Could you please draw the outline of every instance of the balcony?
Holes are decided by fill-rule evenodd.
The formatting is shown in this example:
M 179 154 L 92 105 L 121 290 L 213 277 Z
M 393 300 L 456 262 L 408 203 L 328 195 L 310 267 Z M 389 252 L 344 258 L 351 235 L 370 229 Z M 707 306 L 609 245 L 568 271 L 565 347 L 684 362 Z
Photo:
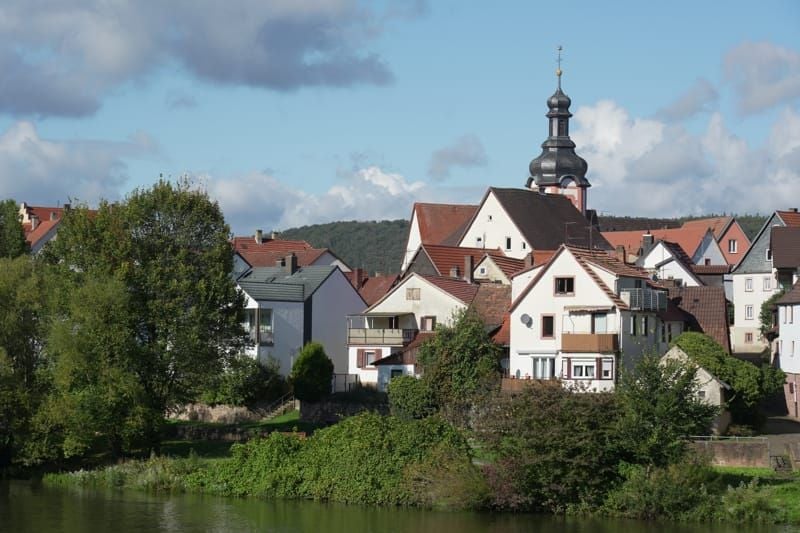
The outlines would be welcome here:
M 562 352 L 583 353 L 614 353 L 619 350 L 618 335 L 615 333 L 593 334 L 589 333 L 562 333 L 561 348 Z
M 350 328 L 348 331 L 348 345 L 364 345 L 387 346 L 402 346 L 412 341 L 416 335 L 418 331 L 417 329 L 399 329 L 377 328 Z
M 632 289 L 622 289 L 620 292 L 620 298 L 629 306 L 631 310 L 640 311 L 654 311 L 665 310 L 667 305 L 667 297 L 666 292 L 643 288 L 634 288 Z

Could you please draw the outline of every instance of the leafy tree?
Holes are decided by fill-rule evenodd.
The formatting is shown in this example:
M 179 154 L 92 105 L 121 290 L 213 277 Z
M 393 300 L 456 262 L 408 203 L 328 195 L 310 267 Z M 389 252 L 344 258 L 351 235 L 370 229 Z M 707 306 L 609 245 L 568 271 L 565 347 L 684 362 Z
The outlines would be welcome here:
M 29 247 L 26 241 L 22 224 L 20 223 L 17 204 L 14 200 L 9 199 L 0 202 L 0 257 L 12 258 L 29 253 Z
M 330 393 L 334 367 L 333 363 L 326 354 L 323 345 L 317 342 L 310 342 L 305 345 L 294 363 L 290 377 L 290 382 L 294 390 L 294 394 L 298 399 L 312 402 L 317 401 Z
M 763 364 L 759 367 L 751 363 L 737 359 L 729 355 L 721 346 L 708 336 L 697 332 L 685 332 L 673 342 L 684 351 L 694 363 L 702 367 L 721 380 L 731 386 L 732 394 L 728 399 L 732 415 L 738 422 L 753 423 L 758 421 L 757 410 L 759 403 L 767 397 L 781 390 L 785 379 L 785 374 L 779 369 Z
M 41 272 L 27 255 L 14 259 L 0 258 L 0 465 L 18 459 L 20 450 L 30 436 L 30 421 L 37 408 L 46 386 L 41 372 L 44 362 L 41 349 L 47 304 L 47 288 Z
M 287 392 L 288 384 L 279 371 L 279 363 L 271 358 L 265 365 L 246 355 L 241 354 L 231 359 L 225 371 L 215 380 L 214 385 L 202 395 L 203 401 L 210 404 L 221 404 L 253 407 L 260 403 L 276 400 Z
M 773 295 L 761 304 L 759 316 L 760 330 L 762 337 L 767 338 L 769 333 L 775 325 L 775 318 L 774 314 L 776 309 L 776 303 L 779 298 L 783 296 L 785 291 L 781 290 Z
M 696 366 L 673 360 L 661 362 L 658 356 L 648 355 L 641 359 L 632 372 L 622 372 L 615 394 L 621 416 L 617 428 L 617 439 L 628 462 L 636 464 L 662 466 L 676 462 L 683 457 L 686 449 L 686 436 L 706 431 L 718 409 L 700 400 L 697 395 L 699 386 L 696 380 Z
M 420 348 L 418 357 L 423 367 L 423 382 L 430 391 L 434 404 L 454 416 L 456 420 L 463 422 L 463 412 L 472 402 L 474 396 L 496 388 L 500 377 L 500 348 L 493 343 L 478 315 L 472 309 L 455 313 L 451 325 L 441 325 L 436 328 L 436 335 L 424 343 Z
M 94 215 L 85 208 L 74 208 L 66 214 L 59 230 L 59 236 L 47 252 L 47 258 L 62 269 L 62 275 L 84 280 L 94 277 L 118 279 L 125 288 L 130 314 L 130 323 L 136 344 L 136 355 L 133 371 L 141 385 L 150 410 L 161 413 L 174 406 L 195 399 L 213 377 L 223 371 L 228 360 L 241 351 L 247 337 L 243 329 L 243 298 L 230 275 L 232 262 L 229 240 L 230 233 L 218 205 L 210 200 L 205 192 L 193 189 L 187 181 L 174 184 L 162 180 L 148 189 L 136 189 L 120 204 L 102 203 Z
M 430 415 L 435 411 L 430 392 L 425 382 L 412 376 L 399 376 L 390 381 L 387 389 L 390 407 L 392 414 L 401 418 L 408 419 L 420 419 Z
M 521 510 L 563 512 L 569 505 L 580 504 L 598 505 L 619 477 L 617 448 L 613 440 L 618 408 L 613 395 L 608 393 L 577 393 L 563 388 L 560 382 L 534 382 L 516 395 L 497 394 L 480 409 L 475 425 L 475 435 L 494 460 L 487 468 L 487 476 L 497 507 Z
M 141 443 L 163 414 L 151 406 L 136 373 L 140 351 L 132 324 L 132 311 L 125 286 L 119 280 L 91 278 L 82 285 L 68 288 L 67 308 L 54 317 L 47 339 L 47 352 L 52 380 L 52 390 L 34 420 L 41 434 L 39 438 L 59 443 L 59 454 L 68 457 L 85 454 L 99 440 L 105 443 L 103 447 L 117 456 Z

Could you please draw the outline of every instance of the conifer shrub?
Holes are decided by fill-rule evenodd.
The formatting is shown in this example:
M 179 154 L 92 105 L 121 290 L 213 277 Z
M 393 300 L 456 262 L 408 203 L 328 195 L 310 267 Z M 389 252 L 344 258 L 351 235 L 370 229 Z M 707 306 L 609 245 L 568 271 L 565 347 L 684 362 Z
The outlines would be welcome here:
M 330 394 L 334 367 L 333 363 L 326 354 L 323 345 L 317 342 L 310 342 L 305 345 L 294 363 L 290 377 L 290 381 L 296 398 L 303 401 L 315 402 Z

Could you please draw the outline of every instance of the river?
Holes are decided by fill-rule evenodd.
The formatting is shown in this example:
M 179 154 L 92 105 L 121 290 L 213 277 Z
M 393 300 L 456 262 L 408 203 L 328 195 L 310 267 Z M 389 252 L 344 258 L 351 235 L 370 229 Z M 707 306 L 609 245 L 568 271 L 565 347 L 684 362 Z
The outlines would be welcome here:
M 780 527 L 746 528 L 739 526 L 656 524 L 631 521 L 579 519 L 547 516 L 460 512 L 441 512 L 410 509 L 363 507 L 300 501 L 273 501 L 226 498 L 197 495 L 158 495 L 129 491 L 102 491 L 45 487 L 39 484 L 18 481 L 0 482 L 0 531 L 18 533 L 59 533 L 208 532 L 230 533 L 249 532 L 292 533 L 382 533 L 386 532 L 409 533 L 476 533 L 480 532 L 503 533 L 535 532 L 540 533 L 728 533 L 775 532 L 788 530 Z

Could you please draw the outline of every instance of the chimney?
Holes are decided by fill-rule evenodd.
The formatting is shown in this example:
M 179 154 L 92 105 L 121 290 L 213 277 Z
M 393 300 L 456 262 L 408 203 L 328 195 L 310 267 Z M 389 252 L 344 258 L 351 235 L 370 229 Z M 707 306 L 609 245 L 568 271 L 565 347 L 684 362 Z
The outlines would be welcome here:
M 270 235 L 270 238 L 273 240 L 277 240 L 279 236 L 279 232 L 273 230 Z
M 71 204 L 69 203 L 65 203 L 63 207 L 64 212 L 65 211 L 69 211 L 71 208 Z
M 255 233 L 255 242 L 258 244 L 262 244 L 263 240 L 263 233 L 261 229 L 257 229 Z
M 524 258 L 524 266 L 526 269 L 532 267 L 534 263 L 533 256 L 533 252 L 529 252 L 531 253 L 526 254 Z
M 28 218 L 30 218 L 31 227 L 31 231 L 35 230 L 38 226 L 39 220 L 38 216 L 34 215 L 32 215 Z
M 618 245 L 615 249 L 615 254 L 617 259 L 623 263 L 626 263 L 626 253 L 624 245 Z
M 654 236 L 648 231 L 647 233 L 643 234 L 642 238 L 641 253 L 640 255 L 644 255 L 653 247 L 654 243 Z
M 58 215 L 56 211 L 51 211 L 50 214 L 50 220 L 53 221 L 57 219 L 58 217 Z
M 286 272 L 290 275 L 294 274 L 298 270 L 297 257 L 293 252 L 286 256 L 284 264 Z
M 790 208 L 790 211 L 796 213 L 798 212 L 798 208 L 796 207 L 792 207 L 794 208 Z
M 472 255 L 466 255 L 464 259 L 464 280 L 469 283 L 473 283 L 474 259 Z
M 354 286 L 356 290 L 360 290 L 363 286 L 367 278 L 366 273 L 362 268 L 358 267 L 352 271 L 351 275 L 353 278 Z
M 453 266 L 450 270 L 450 277 L 453 278 L 459 278 L 460 276 L 459 270 L 458 266 Z

